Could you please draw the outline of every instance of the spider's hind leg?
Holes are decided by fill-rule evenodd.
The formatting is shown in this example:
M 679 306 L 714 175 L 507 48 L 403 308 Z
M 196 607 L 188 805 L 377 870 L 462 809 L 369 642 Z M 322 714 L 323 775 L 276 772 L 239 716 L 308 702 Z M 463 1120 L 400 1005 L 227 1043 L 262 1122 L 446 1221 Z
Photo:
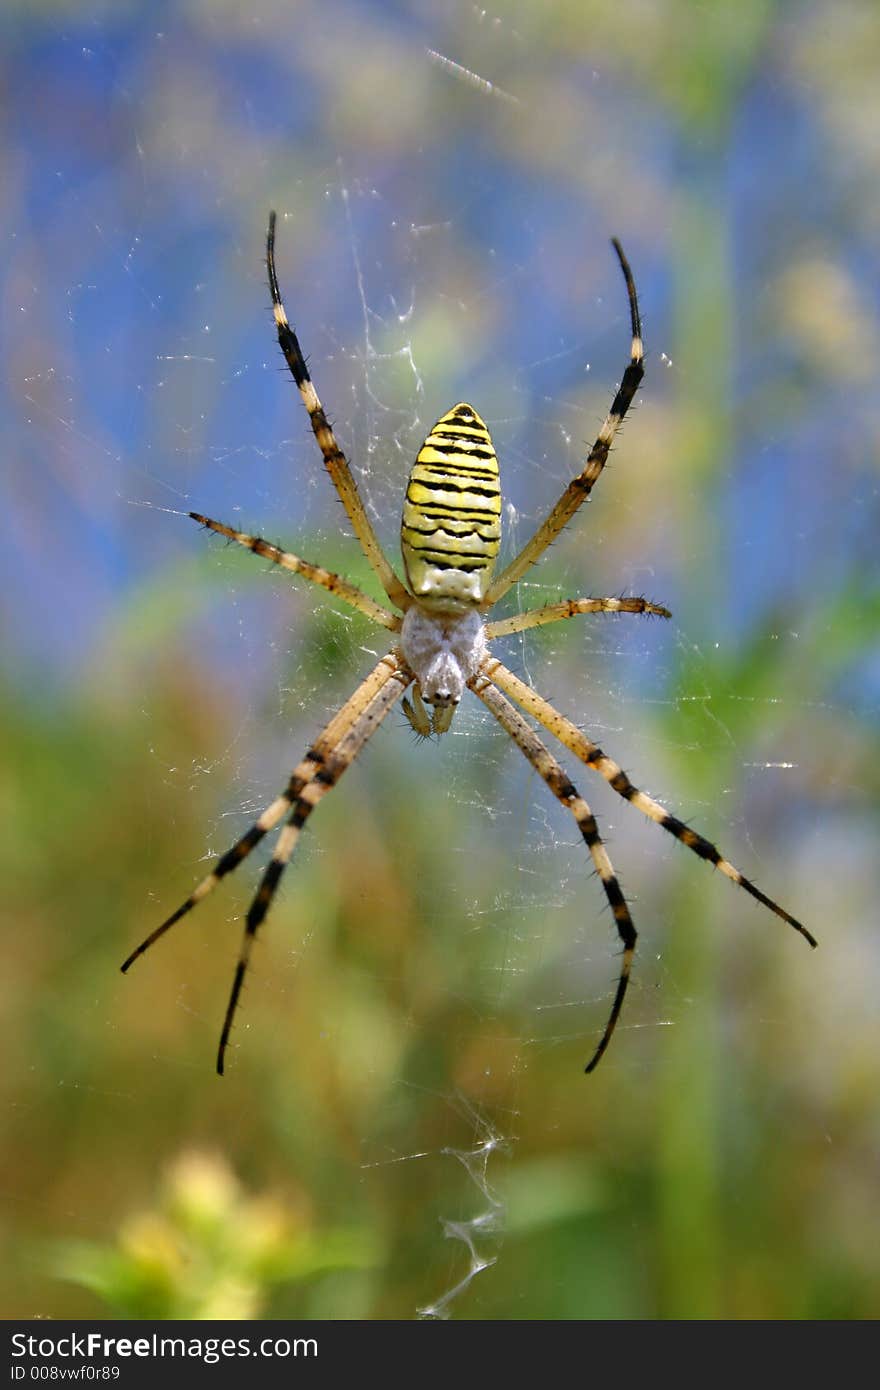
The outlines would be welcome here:
M 398 577 L 383 551 L 361 497 L 347 460 L 337 442 L 313 383 L 296 334 L 288 319 L 282 300 L 275 264 L 276 213 L 271 211 L 267 236 L 266 264 L 279 344 L 298 389 L 327 470 L 341 500 L 362 550 L 392 604 L 402 611 L 406 611 L 412 601 L 410 594 Z
M 640 317 L 634 280 L 628 261 L 618 240 L 614 238 L 612 243 L 625 281 L 629 304 L 631 329 L 631 355 L 619 387 L 580 474 L 572 480 L 544 521 L 502 573 L 493 580 L 486 597 L 488 607 L 498 601 L 536 562 L 560 533 L 587 499 L 605 466 L 612 444 L 642 380 L 644 355 Z
M 512 615 L 507 618 L 486 622 L 486 639 L 491 640 L 580 615 L 594 612 L 613 613 L 628 613 L 654 615 L 668 619 L 672 616 L 669 609 L 640 597 L 617 597 L 589 597 L 564 600 Z

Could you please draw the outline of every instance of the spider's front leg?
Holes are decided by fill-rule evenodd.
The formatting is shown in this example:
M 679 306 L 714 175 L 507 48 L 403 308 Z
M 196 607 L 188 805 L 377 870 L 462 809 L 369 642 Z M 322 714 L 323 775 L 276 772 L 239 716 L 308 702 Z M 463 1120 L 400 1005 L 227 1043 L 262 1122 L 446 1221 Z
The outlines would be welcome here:
M 583 763 L 603 777 L 614 791 L 702 859 L 710 863 L 765 907 L 799 933 L 814 948 L 818 942 L 802 923 L 757 887 L 708 840 L 669 812 L 663 805 L 636 786 L 623 769 L 581 730 L 534 690 L 494 658 L 489 658 L 484 665 L 485 673 L 528 713 L 546 728 Z
M 223 1075 L 226 1051 L 256 935 L 269 910 L 285 870 L 297 845 L 306 822 L 319 803 L 333 788 L 375 732 L 412 681 L 412 673 L 396 657 L 385 657 L 385 680 L 383 686 L 356 719 L 339 734 L 311 780 L 301 787 L 289 816 L 278 837 L 273 854 L 247 912 L 240 951 L 220 1038 L 217 1057 L 217 1073 Z
M 135 948 L 120 967 L 123 973 L 161 937 L 210 893 L 224 877 L 236 869 L 268 833 L 279 823 L 298 797 L 302 789 L 314 776 L 341 736 L 365 710 L 398 668 L 397 658 L 383 657 L 316 739 L 304 758 L 293 771 L 284 792 L 265 809 L 258 819 L 215 863 L 211 871 L 196 887 L 180 907 Z
M 637 935 L 627 903 L 601 837 L 592 811 L 560 765 L 518 711 L 484 673 L 469 681 L 469 686 L 488 708 L 542 778 L 556 798 L 571 812 L 587 847 L 611 908 L 623 948 L 620 974 L 611 1010 L 603 1034 L 584 1070 L 589 1073 L 595 1069 L 608 1046 L 618 1021 L 628 987 L 637 939 Z

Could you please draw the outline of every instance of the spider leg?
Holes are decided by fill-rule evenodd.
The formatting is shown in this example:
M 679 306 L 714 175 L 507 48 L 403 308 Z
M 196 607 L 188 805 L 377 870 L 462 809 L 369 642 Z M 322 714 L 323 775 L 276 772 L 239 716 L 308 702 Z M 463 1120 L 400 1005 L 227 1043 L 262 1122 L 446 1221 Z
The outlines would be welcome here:
M 539 528 L 518 554 L 489 587 L 484 607 L 491 607 L 535 563 L 568 523 L 590 494 L 604 467 L 615 436 L 644 376 L 640 317 L 635 286 L 630 266 L 617 238 L 612 241 L 625 280 L 629 302 L 632 340 L 630 360 L 609 411 L 580 474 L 574 478 Z
M 561 803 L 572 813 L 588 849 L 610 905 L 623 947 L 621 969 L 611 1011 L 600 1041 L 585 1069 L 588 1074 L 593 1071 L 607 1048 L 621 1012 L 629 981 L 637 936 L 629 909 L 589 806 L 579 793 L 563 769 L 520 713 L 485 675 L 478 675 L 469 682 L 470 687 L 489 709 Z
M 633 784 L 625 772 L 579 729 L 529 686 L 490 656 L 485 661 L 481 670 L 587 766 L 598 772 L 620 796 L 635 806 L 697 855 L 712 864 L 764 906 L 791 926 L 815 948 L 817 941 L 803 925 L 783 908 L 767 896 L 748 879 L 709 841 L 674 816 L 658 802 Z
M 404 612 L 410 604 L 411 597 L 384 554 L 364 506 L 348 463 L 336 440 L 312 381 L 295 332 L 289 322 L 281 297 L 276 271 L 274 254 L 276 215 L 272 210 L 269 217 L 267 240 L 267 270 L 279 343 L 310 419 L 312 429 L 322 453 L 325 465 L 348 516 L 356 536 L 367 559 L 392 603 Z
M 310 780 L 300 788 L 292 811 L 277 840 L 272 858 L 265 870 L 257 892 L 247 912 L 241 947 L 220 1038 L 217 1057 L 217 1073 L 223 1075 L 226 1050 L 256 934 L 267 914 L 285 869 L 299 840 L 304 825 L 319 802 L 336 784 L 412 681 L 412 674 L 398 662 L 380 690 L 362 713 L 339 737 Z
M 650 602 L 641 597 L 601 598 L 586 597 L 561 601 L 536 609 L 528 610 L 504 619 L 487 622 L 485 632 L 487 640 L 491 640 L 586 613 L 599 612 L 650 614 L 670 619 L 671 613 L 667 608 Z
M 216 887 L 223 877 L 237 868 L 269 831 L 273 829 L 290 809 L 303 789 L 321 768 L 343 734 L 362 714 L 376 696 L 398 671 L 399 665 L 395 657 L 387 656 L 382 659 L 318 736 L 304 758 L 293 771 L 285 791 L 268 806 L 257 820 L 216 862 L 210 873 L 199 883 L 182 905 L 158 927 L 130 954 L 121 967 L 123 973 L 162 936 Z
M 189 512 L 190 517 L 205 527 L 240 544 L 254 553 L 271 561 L 282 568 L 299 575 L 319 585 L 375 622 L 393 631 L 400 631 L 401 617 L 374 601 L 370 596 L 334 572 L 313 564 L 258 537 L 247 534 L 195 512 Z

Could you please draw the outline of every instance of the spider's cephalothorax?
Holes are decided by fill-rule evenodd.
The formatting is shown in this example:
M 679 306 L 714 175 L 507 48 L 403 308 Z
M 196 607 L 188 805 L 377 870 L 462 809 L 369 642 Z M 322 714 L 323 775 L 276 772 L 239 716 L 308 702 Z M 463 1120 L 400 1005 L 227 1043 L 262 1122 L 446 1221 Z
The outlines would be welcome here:
M 577 825 L 604 890 L 623 948 L 617 985 L 606 1025 L 585 1070 L 592 1071 L 605 1052 L 621 1012 L 636 945 L 636 929 L 590 808 L 525 716 L 543 726 L 577 759 L 608 782 L 614 791 L 814 944 L 810 931 L 745 877 L 717 848 L 637 787 L 617 763 L 572 722 L 490 653 L 488 643 L 513 633 L 591 612 L 669 615 L 668 609 L 638 597 L 568 599 L 487 622 L 485 615 L 537 561 L 586 500 L 604 468 L 612 442 L 641 381 L 643 352 L 635 283 L 619 242 L 612 241 L 626 284 L 632 338 L 630 359 L 606 418 L 583 465 L 533 535 L 497 577 L 493 573 L 500 542 L 500 494 L 497 459 L 485 423 L 469 404 L 459 403 L 437 421 L 417 456 L 407 487 L 400 535 L 407 584 L 398 577 L 382 550 L 345 457 L 328 422 L 282 302 L 274 262 L 275 214 L 271 213 L 267 243 L 267 270 L 279 343 L 298 388 L 325 465 L 364 554 L 392 606 L 387 607 L 339 575 L 268 542 L 191 511 L 197 522 L 317 585 L 396 636 L 395 642 L 316 738 L 279 795 L 218 861 L 185 901 L 132 952 L 121 968 L 125 970 L 247 857 L 261 840 L 284 820 L 269 863 L 247 913 L 242 943 L 219 1043 L 216 1069 L 222 1074 L 227 1046 L 254 940 L 307 820 L 409 688 L 413 696 L 401 706 L 418 734 L 445 733 L 466 687 L 483 702 Z
M 422 736 L 446 732 L 468 681 L 476 676 L 486 653 L 485 624 L 478 610 L 485 601 L 499 548 L 501 499 L 497 458 L 486 424 L 470 405 L 459 402 L 436 422 L 420 449 L 408 481 L 401 525 L 401 549 L 408 586 L 414 601 L 403 618 L 400 651 L 415 676 L 412 703 L 404 698 L 402 708 L 413 728 Z M 435 706 L 429 720 L 423 701 Z

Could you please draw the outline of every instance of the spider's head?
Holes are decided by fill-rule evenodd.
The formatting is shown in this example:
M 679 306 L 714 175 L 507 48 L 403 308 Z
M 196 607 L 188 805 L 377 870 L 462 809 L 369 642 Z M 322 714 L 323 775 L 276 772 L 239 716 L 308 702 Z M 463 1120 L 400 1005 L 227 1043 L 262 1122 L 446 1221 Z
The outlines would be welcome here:
M 442 651 L 437 653 L 426 669 L 421 682 L 421 690 L 424 700 L 433 706 L 431 729 L 434 734 L 439 736 L 448 731 L 464 690 L 464 678 L 461 666 L 451 651 Z
M 436 653 L 423 670 L 420 681 L 422 697 L 426 702 L 442 708 L 455 707 L 460 703 L 464 687 L 464 681 L 461 666 L 455 655 L 450 650 L 441 650 Z

